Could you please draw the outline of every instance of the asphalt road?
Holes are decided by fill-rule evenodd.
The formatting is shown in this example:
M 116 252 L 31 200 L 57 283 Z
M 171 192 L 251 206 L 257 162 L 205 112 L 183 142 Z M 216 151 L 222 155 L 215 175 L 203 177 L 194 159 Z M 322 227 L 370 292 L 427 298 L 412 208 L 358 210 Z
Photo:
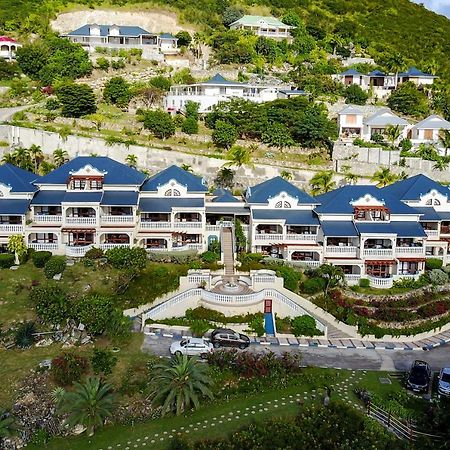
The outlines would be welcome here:
M 300 351 L 303 357 L 302 361 L 304 365 L 323 367 L 362 370 L 404 371 L 408 370 L 414 360 L 419 359 L 427 361 L 430 365 L 432 370 L 436 371 L 443 367 L 450 367 L 450 345 L 446 345 L 427 351 L 384 350 L 350 349 L 317 348 L 309 347 L 277 346 L 273 346 L 251 345 L 247 351 L 262 351 L 269 349 L 277 353 L 288 351 Z M 143 343 L 142 351 L 149 352 L 162 356 L 170 356 L 169 348 L 174 339 L 157 336 L 150 336 L 146 335 Z

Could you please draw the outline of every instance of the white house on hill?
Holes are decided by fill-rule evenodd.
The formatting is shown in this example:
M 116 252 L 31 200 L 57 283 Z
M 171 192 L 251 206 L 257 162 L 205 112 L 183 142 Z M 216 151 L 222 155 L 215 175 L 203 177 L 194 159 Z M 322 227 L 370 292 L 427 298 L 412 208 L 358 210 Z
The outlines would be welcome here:
M 441 135 L 441 130 L 450 130 L 450 122 L 437 115 L 432 115 L 413 126 L 409 132 L 408 136 L 411 140 L 413 144 L 430 143 L 439 143 L 440 133 Z
M 0 58 L 2 58 L 10 61 L 14 59 L 15 59 L 15 54 L 17 49 L 23 45 L 20 44 L 14 39 L 7 36 L 0 36 Z
M 295 28 L 295 27 L 287 25 L 275 17 L 267 16 L 261 16 L 245 15 L 234 22 L 230 26 L 231 29 L 244 30 L 251 31 L 257 35 L 278 40 L 284 40 L 282 39 L 292 40 L 290 30 Z

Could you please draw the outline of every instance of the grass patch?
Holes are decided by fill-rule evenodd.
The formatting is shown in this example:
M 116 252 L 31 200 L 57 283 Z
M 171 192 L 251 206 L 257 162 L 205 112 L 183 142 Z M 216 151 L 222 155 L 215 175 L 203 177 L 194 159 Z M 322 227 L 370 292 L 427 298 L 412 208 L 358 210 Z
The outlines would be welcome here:
M 407 293 L 417 289 L 417 288 L 398 287 L 394 287 L 386 289 L 383 289 L 368 287 L 352 286 L 351 289 L 354 292 L 366 295 L 378 295 L 382 296 L 389 295 L 395 295 Z

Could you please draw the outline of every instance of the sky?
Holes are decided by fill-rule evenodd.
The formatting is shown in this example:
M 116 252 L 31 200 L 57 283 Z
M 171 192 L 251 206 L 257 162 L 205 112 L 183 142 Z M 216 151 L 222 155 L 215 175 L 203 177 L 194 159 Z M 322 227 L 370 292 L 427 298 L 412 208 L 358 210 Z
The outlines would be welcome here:
M 445 15 L 450 18 L 450 0 L 412 0 L 416 3 L 423 3 L 425 7 L 438 13 Z

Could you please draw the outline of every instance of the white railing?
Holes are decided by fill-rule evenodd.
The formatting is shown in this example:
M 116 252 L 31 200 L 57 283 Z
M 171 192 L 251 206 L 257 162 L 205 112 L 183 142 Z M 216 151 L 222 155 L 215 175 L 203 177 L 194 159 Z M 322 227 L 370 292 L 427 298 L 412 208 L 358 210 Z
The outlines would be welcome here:
M 325 255 L 341 256 L 350 257 L 356 257 L 358 248 L 355 246 L 326 246 L 325 249 Z
M 275 276 L 267 275 L 254 275 L 252 278 L 252 282 L 255 283 L 273 283 L 276 281 L 276 277 Z
M 249 305 L 263 301 L 265 297 L 265 291 L 262 291 L 249 294 L 235 295 L 220 294 L 208 291 L 201 291 L 201 299 L 207 301 L 211 303 L 219 303 L 221 304 L 226 303 L 228 304 L 233 303 L 237 303 Z
M 33 249 L 37 251 L 53 251 L 58 249 L 59 245 L 56 243 L 30 243 L 29 242 L 28 247 Z
M 398 273 L 398 275 L 394 276 L 394 278 L 399 279 L 417 279 L 420 277 L 420 273 L 414 274 L 407 273 L 403 274 L 402 273 Z
M 361 275 L 359 274 L 345 274 L 345 279 L 348 284 L 354 284 L 358 283 L 361 278 Z
M 157 222 L 143 221 L 141 220 L 139 224 L 140 227 L 144 229 L 171 229 L 172 227 L 172 222 Z
M 0 232 L 15 233 L 23 233 L 24 231 L 24 226 L 21 224 L 0 224 Z
M 34 217 L 34 222 L 39 223 L 58 223 L 58 224 L 62 222 L 62 215 L 43 215 L 35 214 Z
M 96 225 L 97 221 L 97 217 L 66 217 L 65 219 L 65 223 L 71 225 L 77 224 L 80 225 Z
M 186 228 L 201 228 L 203 227 L 203 223 L 201 222 L 174 222 L 174 227 L 175 229 Z
M 314 268 L 318 267 L 321 265 L 320 261 L 312 260 L 292 260 L 288 262 L 290 262 L 294 264 L 303 265 Z
M 208 283 L 210 279 L 210 275 L 202 275 L 196 274 L 198 275 L 188 275 L 188 282 L 191 283 L 201 283 L 205 282 Z
M 147 248 L 146 250 L 150 252 L 168 252 L 177 251 L 198 250 L 202 250 L 203 248 L 203 244 L 185 244 L 187 245 L 172 247 L 171 249 L 165 248 L 157 248 L 159 247 L 153 248 Z
M 254 240 L 257 241 L 283 241 L 283 234 L 268 234 L 264 233 L 262 234 L 255 234 Z
M 129 248 L 131 244 L 127 243 L 102 243 L 104 244 L 99 244 L 99 248 L 105 251 L 110 249 L 117 248 L 125 247 Z
M 68 256 L 77 257 L 81 257 L 85 256 L 86 252 L 92 248 L 94 244 L 89 244 L 91 245 L 79 246 L 73 246 L 67 245 L 66 248 L 66 255 Z
M 369 280 L 370 284 L 371 287 L 382 288 L 389 288 L 393 286 L 393 278 L 379 278 L 371 276 L 366 276 Z
M 219 225 L 206 225 L 206 231 L 210 231 L 217 232 L 221 230 L 221 226 Z
M 424 230 L 428 237 L 431 238 L 438 238 L 439 236 L 439 230 Z
M 315 234 L 303 234 L 287 233 L 284 240 L 288 241 L 290 240 L 297 241 L 301 241 L 316 242 L 317 240 L 317 235 Z
M 135 219 L 135 217 L 131 215 L 106 215 L 101 217 L 101 221 L 102 223 L 121 224 L 130 224 L 134 225 Z
M 363 249 L 363 256 L 368 256 L 387 257 L 393 257 L 393 249 Z
M 425 253 L 425 248 L 423 247 L 397 247 L 396 250 L 396 255 L 424 255 Z

